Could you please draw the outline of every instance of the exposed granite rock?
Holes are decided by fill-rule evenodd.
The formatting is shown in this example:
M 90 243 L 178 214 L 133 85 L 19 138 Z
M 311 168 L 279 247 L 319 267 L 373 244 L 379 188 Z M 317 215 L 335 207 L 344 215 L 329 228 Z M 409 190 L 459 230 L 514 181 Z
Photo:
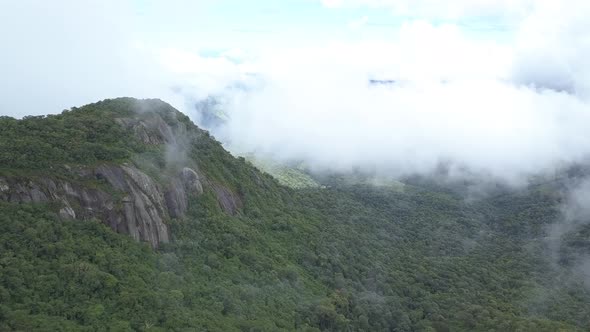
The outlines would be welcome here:
M 0 193 L 2 193 L 8 191 L 10 188 L 5 180 L 0 178 Z
M 203 187 L 198 173 L 190 168 L 184 167 L 176 179 L 172 180 L 170 185 L 165 194 L 165 200 L 170 216 L 174 218 L 179 218 L 184 216 L 188 207 L 188 197 L 191 195 L 199 195 L 203 193 Z
M 168 142 L 172 138 L 172 134 L 164 122 L 159 116 L 152 120 L 141 120 L 129 118 L 122 118 L 116 119 L 119 123 L 128 129 L 134 132 L 135 136 L 139 138 L 139 140 L 145 144 L 154 145 L 162 144 Z
M 76 218 L 76 214 L 72 207 L 69 204 L 69 202 L 64 200 L 62 202 L 64 206 L 59 210 L 59 214 L 61 218 L 66 219 L 74 219 Z
M 169 232 L 165 220 L 184 217 L 188 208 L 188 197 L 203 194 L 203 179 L 195 169 L 184 167 L 177 176 L 169 180 L 169 185 L 164 188 L 147 175 L 132 165 L 103 165 L 89 169 L 71 169 L 73 181 L 51 178 L 27 179 L 0 177 L 0 200 L 16 203 L 34 203 L 57 202 L 60 207 L 58 213 L 62 219 L 97 219 L 108 225 L 117 232 L 127 234 L 139 241 L 147 241 L 154 247 L 169 241 Z M 222 209 L 229 214 L 235 214 L 242 205 L 238 197 L 225 187 L 217 185 L 212 185 Z M 104 181 L 105 186 L 89 186 L 84 183 L 97 180 Z M 116 194 L 106 189 L 110 187 Z
M 148 176 L 136 168 L 128 165 L 118 166 L 110 166 L 104 165 L 97 168 L 95 173 L 97 178 L 106 180 L 112 186 L 117 190 L 126 194 L 122 200 L 122 211 L 117 215 L 113 215 L 107 216 L 107 221 L 112 228 L 120 232 L 128 234 L 137 240 L 146 241 L 150 242 L 154 248 L 160 243 L 169 241 L 168 229 L 164 221 L 168 216 L 167 210 L 164 207 L 164 194 L 157 184 Z
M 124 165 L 121 167 L 129 177 L 142 192 L 148 196 L 151 201 L 157 209 L 160 214 L 164 214 L 166 213 L 164 201 L 164 195 L 162 189 L 148 176 L 135 167 L 131 167 Z
M 132 131 L 139 140 L 145 144 L 153 145 L 166 144 L 174 144 L 178 135 L 158 114 L 150 114 L 150 116 L 142 119 L 134 118 L 118 118 L 117 121 L 125 128 Z
M 2 187 L 5 189 L 0 191 L 0 198 L 5 201 L 12 202 L 38 203 L 47 202 L 48 200 L 47 196 L 41 189 L 38 184 L 30 181 L 26 181 L 22 183 L 11 183 L 6 179 L 1 179 Z
M 222 210 L 227 213 L 231 215 L 236 215 L 239 209 L 241 209 L 242 205 L 241 199 L 237 195 L 227 188 L 221 185 L 216 184 L 212 184 L 212 188 L 216 196 L 218 202 Z
M 180 218 L 184 216 L 187 210 L 188 206 L 188 198 L 182 182 L 178 179 L 174 179 L 171 183 L 168 189 L 165 194 L 165 200 L 170 216 L 174 218 Z
M 186 167 L 182 169 L 180 174 L 180 178 L 184 184 L 185 190 L 190 193 L 199 194 L 203 194 L 203 188 L 201 183 L 200 178 L 197 172 L 190 168 Z
M 155 248 L 161 243 L 169 242 L 169 231 L 164 221 L 170 217 L 164 203 L 164 193 L 150 177 L 136 168 L 128 165 L 118 166 L 102 165 L 89 172 L 78 172 L 87 176 L 79 181 L 70 181 L 47 178 L 32 180 L 26 180 L 11 178 L 0 178 L 0 200 L 16 203 L 40 203 L 52 201 L 60 203 L 59 216 L 65 219 L 99 219 L 117 232 L 127 234 L 139 241 L 147 241 Z M 117 199 L 117 196 L 104 190 L 83 185 L 84 181 L 93 178 L 102 179 L 116 191 L 121 193 L 123 199 Z

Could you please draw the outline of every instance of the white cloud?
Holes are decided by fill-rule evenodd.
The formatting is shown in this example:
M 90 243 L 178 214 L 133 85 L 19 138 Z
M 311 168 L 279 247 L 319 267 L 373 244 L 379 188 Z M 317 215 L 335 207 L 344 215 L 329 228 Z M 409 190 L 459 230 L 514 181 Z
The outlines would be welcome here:
M 586 23 L 590 13 L 590 2 L 565 2 L 547 2 L 542 6 L 538 6 L 536 11 L 525 19 L 521 25 L 516 37 L 514 75 L 516 80 L 533 83 L 539 86 L 546 86 L 571 91 L 583 98 L 590 98 L 590 33 L 590 26 Z
M 368 16 L 364 16 L 359 19 L 350 21 L 348 24 L 348 27 L 353 30 L 359 29 L 367 24 L 369 19 Z
M 133 9 L 124 2 L 114 1 L 43 1 L 24 0 L 3 2 L 0 6 L 0 43 L 2 47 L 2 59 L 0 63 L 0 114 L 19 116 L 25 114 L 44 114 L 106 98 L 127 95 L 142 97 L 160 95 L 167 97 L 163 92 L 166 83 L 161 71 L 148 69 L 157 67 L 141 46 Z
M 238 96 L 229 108 L 232 120 L 218 134 L 232 141 L 236 151 L 256 151 L 288 159 L 301 159 L 316 167 L 327 168 L 375 167 L 403 173 L 416 171 L 425 172 L 434 169 L 440 161 L 451 161 L 474 170 L 481 170 L 506 179 L 515 179 L 524 174 L 548 170 L 557 165 L 582 159 L 590 154 L 590 137 L 586 134 L 590 120 L 590 105 L 586 100 L 584 92 L 590 77 L 586 70 L 590 54 L 578 36 L 586 36 L 589 29 L 578 28 L 583 22 L 579 7 L 570 11 L 556 11 L 564 17 L 548 21 L 542 19 L 545 7 L 534 12 L 524 20 L 513 43 L 501 43 L 465 35 L 459 26 L 449 24 L 436 26 L 422 20 L 404 24 L 396 35 L 386 42 L 332 43 L 320 47 L 277 50 L 268 54 L 258 63 L 267 86 L 259 91 Z M 392 87 L 368 86 L 368 78 L 391 79 L 398 81 Z M 531 31 L 553 31 L 558 28 L 554 37 L 531 41 Z M 572 83 L 572 91 L 560 91 L 552 77 Z M 542 66 L 546 57 L 565 62 L 565 66 Z M 532 72 L 524 64 L 534 64 Z
M 394 15 L 422 18 L 455 19 L 468 16 L 488 16 L 512 18 L 513 17 L 519 17 L 528 13 L 536 5 L 546 1 L 540 0 L 449 0 L 445 1 L 435 0 L 321 0 L 321 3 L 328 8 L 352 8 L 359 7 L 382 8 L 390 9 Z
M 322 5 L 329 8 L 337 8 L 342 6 L 343 2 L 342 0 L 321 0 Z
M 184 85 L 190 84 L 194 88 L 209 93 L 214 93 L 221 92 L 229 83 L 242 80 L 243 71 L 238 64 L 234 63 L 224 56 L 218 57 L 204 57 L 194 53 L 184 50 L 172 48 L 167 48 L 159 51 L 158 54 L 159 61 L 164 68 L 174 74 L 176 79 Z

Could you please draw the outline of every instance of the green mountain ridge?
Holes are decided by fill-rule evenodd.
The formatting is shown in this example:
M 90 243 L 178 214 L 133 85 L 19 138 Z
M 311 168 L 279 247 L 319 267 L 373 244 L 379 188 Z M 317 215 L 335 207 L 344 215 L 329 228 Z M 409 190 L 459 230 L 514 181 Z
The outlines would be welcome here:
M 376 186 L 368 181 L 332 178 L 328 187 L 287 188 L 243 158 L 234 158 L 209 133 L 196 127 L 188 118 L 162 101 L 123 98 L 107 100 L 44 117 L 0 118 L 0 331 L 585 331 L 590 325 L 590 292 L 583 278 L 571 272 L 580 254 L 589 252 L 590 227 L 584 226 L 565 235 L 557 263 L 548 258 L 547 227 L 559 219 L 563 192 L 550 185 L 469 201 L 457 193 L 422 184 Z

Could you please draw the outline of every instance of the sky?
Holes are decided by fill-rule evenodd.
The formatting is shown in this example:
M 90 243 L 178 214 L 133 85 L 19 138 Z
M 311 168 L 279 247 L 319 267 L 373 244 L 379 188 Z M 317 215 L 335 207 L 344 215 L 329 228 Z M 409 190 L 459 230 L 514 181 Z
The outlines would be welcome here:
M 0 40 L 4 50 L 0 68 L 4 74 L 0 82 L 4 96 L 0 102 L 0 113 L 10 115 L 57 113 L 62 109 L 116 95 L 138 95 L 153 96 L 170 85 L 184 85 L 182 81 L 174 82 L 181 73 L 198 81 L 194 76 L 214 76 L 210 79 L 233 79 L 241 72 L 255 69 L 243 63 L 281 50 L 319 48 L 331 43 L 356 43 L 390 40 L 404 24 L 414 19 L 410 13 L 398 14 L 383 1 L 365 1 L 325 1 L 303 0 L 269 1 L 264 0 L 244 1 L 235 0 L 205 1 L 171 0 L 97 1 L 60 0 L 49 2 L 38 0 L 5 0 L 0 3 Z M 510 38 L 506 30 L 510 23 L 507 19 L 482 14 L 456 20 L 442 16 L 431 19 L 438 24 L 453 22 L 465 26 L 468 33 L 485 35 L 496 34 L 503 38 Z M 196 86 L 201 90 L 208 90 L 208 86 Z
M 509 180 L 585 159 L 590 153 L 590 24 L 590 5 L 586 1 L 502 0 L 287 0 L 283 1 L 189 0 L 80 1 L 0 0 L 0 114 L 17 117 L 53 113 L 106 98 L 122 96 L 163 99 L 199 122 L 193 102 L 212 94 L 222 99 L 229 121 L 213 133 L 235 153 L 253 152 L 284 160 L 301 160 L 316 168 L 344 170 L 359 167 L 384 170 L 397 174 L 432 171 L 443 161 Z M 370 86 L 369 79 L 395 80 L 391 86 Z M 249 89 L 230 89 L 239 84 Z

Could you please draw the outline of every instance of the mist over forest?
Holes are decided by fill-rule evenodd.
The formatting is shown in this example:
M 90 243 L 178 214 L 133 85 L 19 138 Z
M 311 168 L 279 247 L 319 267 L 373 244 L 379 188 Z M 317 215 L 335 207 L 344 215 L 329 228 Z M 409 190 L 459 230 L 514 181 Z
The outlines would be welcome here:
M 173 1 L 142 0 L 128 1 L 0 1 L 0 327 L 0 331 L 586 331 L 590 325 L 590 31 L 590 5 L 584 1 L 395 0 Z

